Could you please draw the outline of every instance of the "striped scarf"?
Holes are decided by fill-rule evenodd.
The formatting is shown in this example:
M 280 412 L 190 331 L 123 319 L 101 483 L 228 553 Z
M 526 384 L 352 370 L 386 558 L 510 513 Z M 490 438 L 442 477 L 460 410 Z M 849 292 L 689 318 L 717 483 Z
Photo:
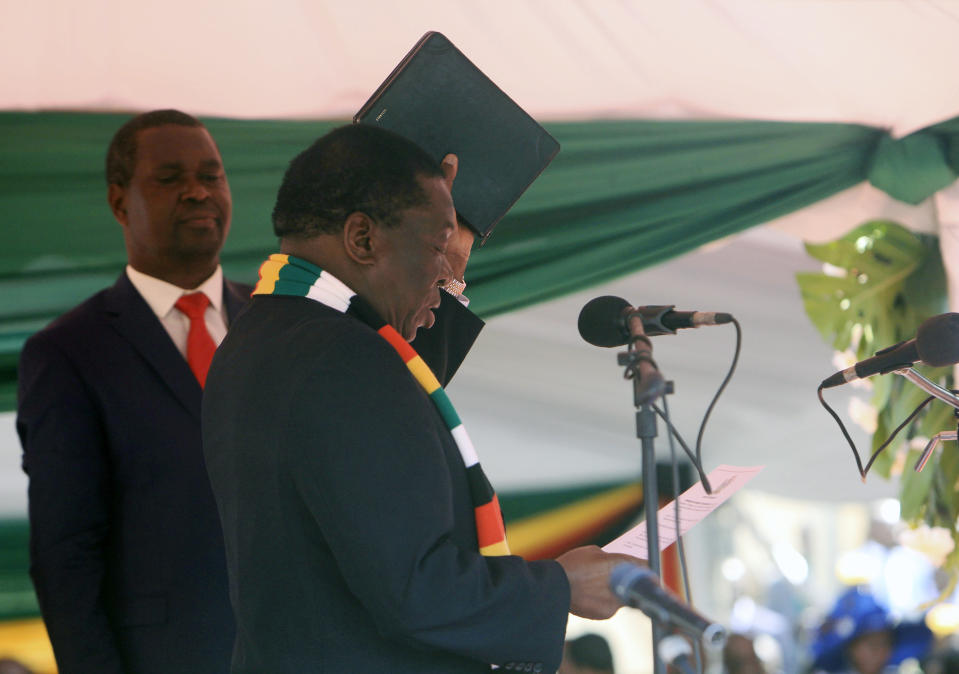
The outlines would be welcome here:
M 428 366 L 412 347 L 395 329 L 380 318 L 372 307 L 334 276 L 305 260 L 284 254 L 273 254 L 260 266 L 259 277 L 253 295 L 281 295 L 306 297 L 341 312 L 349 312 L 370 326 L 394 349 L 431 400 L 450 432 L 464 462 L 474 510 L 479 550 L 484 556 L 510 555 L 497 497 L 480 464 L 474 447 L 448 396 Z

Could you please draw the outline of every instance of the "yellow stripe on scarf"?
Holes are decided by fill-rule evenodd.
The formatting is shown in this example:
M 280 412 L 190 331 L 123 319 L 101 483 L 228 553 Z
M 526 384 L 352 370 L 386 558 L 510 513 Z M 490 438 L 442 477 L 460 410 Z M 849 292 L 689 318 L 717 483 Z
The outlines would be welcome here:
M 280 270 L 288 263 L 288 255 L 282 254 L 272 254 L 267 260 L 262 263 L 259 270 L 259 280 L 257 283 L 253 294 L 272 294 L 279 277 Z

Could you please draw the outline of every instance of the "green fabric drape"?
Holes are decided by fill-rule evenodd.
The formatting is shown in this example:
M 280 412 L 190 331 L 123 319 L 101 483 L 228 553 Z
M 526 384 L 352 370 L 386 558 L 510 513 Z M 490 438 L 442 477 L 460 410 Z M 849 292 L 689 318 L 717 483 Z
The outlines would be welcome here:
M 29 564 L 29 526 L 27 520 L 0 519 L 0 621 L 39 616 L 39 608 L 33 585 L 28 572 Z
M 497 227 L 489 243 L 473 253 L 468 278 L 472 307 L 484 316 L 509 311 L 623 275 L 692 250 L 697 246 L 803 207 L 870 178 L 890 191 L 908 181 L 909 200 L 936 191 L 959 164 L 959 118 L 922 131 L 919 139 L 892 141 L 883 130 L 858 125 L 737 121 L 613 121 L 547 124 L 562 146 L 561 153 Z M 25 339 L 50 320 L 113 281 L 126 261 L 122 236 L 106 205 L 103 165 L 106 145 L 127 114 L 0 113 L 0 209 L 4 222 L 0 242 L 0 411 L 14 408 L 17 355 Z M 274 196 L 288 160 L 339 121 L 252 121 L 205 119 L 224 156 L 234 199 L 233 226 L 222 258 L 228 274 L 242 280 L 253 281 L 257 264 L 277 246 L 269 222 Z

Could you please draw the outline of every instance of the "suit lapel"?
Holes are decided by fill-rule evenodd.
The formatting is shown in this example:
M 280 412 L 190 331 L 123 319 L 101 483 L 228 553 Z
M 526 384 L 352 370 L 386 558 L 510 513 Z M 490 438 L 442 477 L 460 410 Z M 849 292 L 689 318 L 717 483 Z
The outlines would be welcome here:
M 202 390 L 184 358 L 179 352 L 159 320 L 129 280 L 124 272 L 107 294 L 105 307 L 110 323 L 138 352 L 186 409 L 199 421 Z

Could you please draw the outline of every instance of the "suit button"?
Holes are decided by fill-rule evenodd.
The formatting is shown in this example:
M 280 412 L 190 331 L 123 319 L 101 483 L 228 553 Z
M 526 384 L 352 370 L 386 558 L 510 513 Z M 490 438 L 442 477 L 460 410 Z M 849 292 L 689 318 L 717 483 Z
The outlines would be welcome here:
M 542 663 L 536 663 L 533 669 L 534 672 L 538 674 L 539 673 L 543 671 L 543 667 Z

